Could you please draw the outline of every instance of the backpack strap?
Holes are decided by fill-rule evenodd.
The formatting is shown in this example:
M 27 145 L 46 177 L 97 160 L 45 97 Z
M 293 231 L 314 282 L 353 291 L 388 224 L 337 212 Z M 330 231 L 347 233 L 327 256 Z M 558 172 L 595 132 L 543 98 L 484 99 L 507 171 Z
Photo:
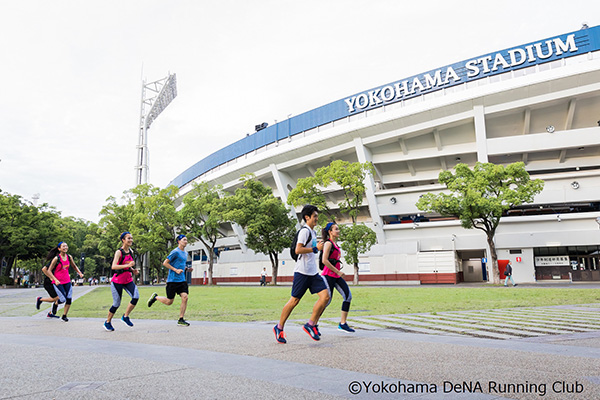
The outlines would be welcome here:
M 121 254 L 120 258 L 119 259 L 118 265 L 122 265 L 122 263 L 124 259 L 125 255 L 123 250 L 124 249 L 120 248 L 118 250 Z
M 121 254 L 117 265 L 122 265 L 124 259 L 126 254 L 122 248 L 119 248 L 118 250 Z M 129 272 L 129 269 L 118 269 L 120 270 L 115 270 L 115 274 L 118 275 L 119 275 L 125 272 Z M 129 254 L 128 252 L 127 254 Z
M 312 234 L 311 229 L 310 229 L 305 225 L 304 224 L 302 228 L 305 228 L 309 230 L 309 234 L 307 242 L 304 245 L 304 247 L 308 247 L 307 246 L 312 240 Z

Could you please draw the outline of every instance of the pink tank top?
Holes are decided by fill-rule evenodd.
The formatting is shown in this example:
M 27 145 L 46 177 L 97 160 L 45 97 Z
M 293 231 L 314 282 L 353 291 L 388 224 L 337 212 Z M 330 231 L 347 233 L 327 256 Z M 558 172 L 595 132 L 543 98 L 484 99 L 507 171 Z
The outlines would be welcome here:
M 56 257 L 58 258 L 57 263 L 53 272 L 54 276 L 58 279 L 60 284 L 65 284 L 71 282 L 69 271 L 70 263 L 70 259 L 67 254 L 66 259 L 62 259 L 60 254 Z
M 112 282 L 120 284 L 126 284 L 133 281 L 132 272 L 126 271 L 119 274 L 115 273 L 112 278 Z M 122 265 L 127 264 L 133 260 L 131 250 L 127 253 L 123 253 L 122 248 L 121 250 L 122 257 L 122 261 L 120 261 L 118 265 Z
M 329 259 L 334 259 L 339 261 L 341 258 L 341 251 L 337 244 L 331 241 L 330 242 L 332 245 L 329 255 Z M 329 269 L 325 263 L 323 270 L 322 275 L 330 276 L 336 278 L 340 277 L 339 276 L 339 275 Z M 339 269 L 339 262 L 338 264 L 334 265 L 335 267 Z

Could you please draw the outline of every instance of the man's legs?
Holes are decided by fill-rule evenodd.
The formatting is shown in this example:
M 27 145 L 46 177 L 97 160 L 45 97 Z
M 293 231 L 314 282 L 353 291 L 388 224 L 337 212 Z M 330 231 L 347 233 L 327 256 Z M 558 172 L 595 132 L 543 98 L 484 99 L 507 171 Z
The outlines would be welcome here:
M 328 289 L 324 289 L 317 293 L 319 298 L 318 299 L 313 307 L 313 311 L 310 319 L 309 324 L 313 325 L 317 325 L 319 319 L 329 302 L 330 298 L 329 291 Z
M 156 296 L 156 301 L 158 301 L 168 306 L 172 305 L 174 301 L 174 299 L 170 299 L 166 297 L 160 296 Z
M 297 298 L 292 296 L 288 301 L 283 308 L 280 318 L 278 326 L 279 329 L 283 330 L 285 324 L 291 313 L 295 307 L 299 304 L 301 298 Z
M 155 296 L 155 300 L 160 302 L 168 306 L 172 305 L 173 304 L 176 293 L 175 292 L 175 287 L 172 282 L 167 282 L 166 288 L 165 288 L 167 296 L 168 297 L 159 296 Z
M 188 299 L 188 293 L 183 292 L 181 293 L 180 294 L 181 299 L 180 312 L 180 318 L 183 319 L 186 311 Z

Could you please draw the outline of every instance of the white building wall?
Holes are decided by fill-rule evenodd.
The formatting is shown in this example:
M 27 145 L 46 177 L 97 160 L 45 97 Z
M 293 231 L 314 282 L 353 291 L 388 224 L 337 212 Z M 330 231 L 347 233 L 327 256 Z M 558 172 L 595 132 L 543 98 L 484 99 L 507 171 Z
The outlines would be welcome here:
M 438 172 L 452 169 L 458 162 L 474 165 L 477 160 L 506 164 L 522 160 L 533 177 L 545 180 L 545 188 L 535 199 L 535 204 L 600 202 L 600 128 L 597 123 L 600 98 L 600 55 L 594 54 L 551 69 L 536 69 L 525 75 L 470 83 L 425 100 L 418 98 L 381 109 L 364 112 L 296 136 L 290 140 L 222 166 L 198 179 L 221 185 L 231 192 L 239 185 L 239 175 L 250 171 L 265 182 L 271 182 L 276 194 L 285 200 L 296 179 L 308 176 L 334 159 L 353 161 L 372 160 L 377 170 L 377 177 L 369 182 L 369 191 L 360 220 L 375 228 L 381 241 L 360 261 L 369 264 L 368 274 L 419 274 L 420 257 L 426 252 L 455 255 L 457 251 L 480 251 L 489 256 L 485 234 L 478 230 L 464 230 L 456 220 L 402 224 L 381 224 L 386 217 L 422 214 L 415 205 L 421 195 L 428 192 L 439 193 L 445 188 L 437 183 Z M 595 220 L 600 214 L 592 212 L 575 214 L 550 210 L 550 214 L 504 217 L 495 237 L 499 258 L 512 259 L 517 282 L 534 281 L 533 248 L 541 247 L 600 244 L 600 230 Z M 269 257 L 243 249 L 221 252 L 219 263 L 215 265 L 215 277 L 229 277 L 233 268 L 237 268 L 238 276 L 259 276 L 263 266 L 270 272 Z M 292 276 L 293 264 L 286 251 L 280 256 L 279 276 Z M 328 193 L 331 207 L 335 207 L 339 193 L 333 190 Z M 516 263 L 510 249 L 521 249 L 522 262 Z M 462 265 L 453 255 L 452 270 L 459 271 Z M 204 264 L 200 263 L 194 277 L 202 276 Z M 236 243 L 237 238 L 227 238 L 219 244 Z M 546 132 L 548 125 L 555 126 L 555 133 Z M 448 264 L 440 259 L 434 263 L 441 267 Z

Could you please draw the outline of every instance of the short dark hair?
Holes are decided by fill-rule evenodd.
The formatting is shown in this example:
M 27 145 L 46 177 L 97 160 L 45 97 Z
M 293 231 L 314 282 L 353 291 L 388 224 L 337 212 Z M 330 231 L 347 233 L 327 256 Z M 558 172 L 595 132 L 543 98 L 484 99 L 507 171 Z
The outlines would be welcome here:
M 318 212 L 318 208 L 316 206 L 312 205 L 305 205 L 302 210 L 301 215 L 303 222 L 306 222 L 306 217 L 308 217 L 310 218 L 314 212 Z

